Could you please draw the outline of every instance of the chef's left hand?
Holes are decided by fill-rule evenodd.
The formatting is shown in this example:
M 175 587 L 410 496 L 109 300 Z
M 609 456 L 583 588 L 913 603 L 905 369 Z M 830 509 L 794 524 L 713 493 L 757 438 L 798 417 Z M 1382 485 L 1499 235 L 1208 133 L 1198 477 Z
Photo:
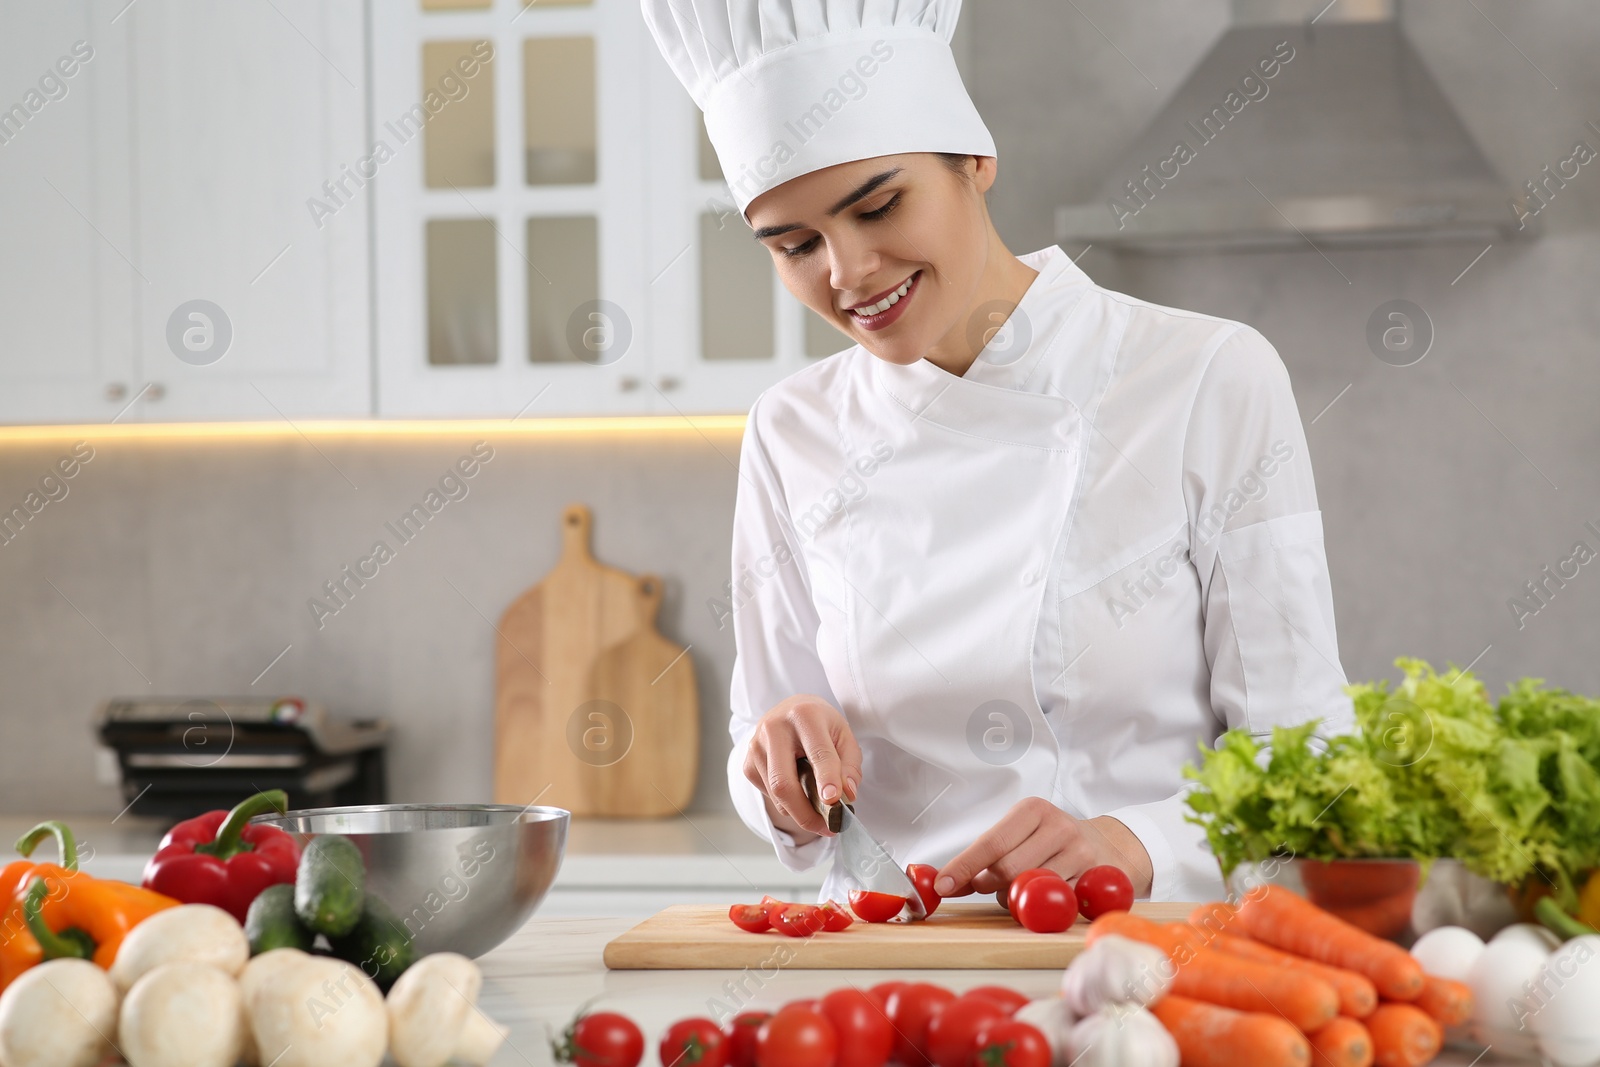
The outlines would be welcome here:
M 934 889 L 941 897 L 997 892 L 1025 869 L 1049 868 L 1070 881 L 1091 867 L 1109 863 L 1128 874 L 1137 897 L 1148 897 L 1153 879 L 1152 863 L 1142 843 L 1123 823 L 1109 816 L 1079 821 L 1041 797 L 1030 797 L 1015 804 L 1003 818 L 938 872 Z

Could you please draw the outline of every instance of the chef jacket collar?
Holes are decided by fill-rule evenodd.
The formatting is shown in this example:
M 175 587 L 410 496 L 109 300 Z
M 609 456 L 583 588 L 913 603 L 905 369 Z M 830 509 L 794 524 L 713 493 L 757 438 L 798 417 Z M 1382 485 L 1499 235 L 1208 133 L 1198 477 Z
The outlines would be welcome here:
M 1092 282 L 1059 246 L 1052 245 L 1017 257 L 1038 272 L 1018 303 L 961 378 L 923 358 L 907 366 L 876 359 L 875 373 L 878 385 L 915 419 L 923 419 L 977 436 L 1048 449 L 1070 448 L 1077 438 L 1076 409 L 1061 396 L 1040 391 L 1049 376 L 1046 366 L 1068 335 L 1063 328 Z

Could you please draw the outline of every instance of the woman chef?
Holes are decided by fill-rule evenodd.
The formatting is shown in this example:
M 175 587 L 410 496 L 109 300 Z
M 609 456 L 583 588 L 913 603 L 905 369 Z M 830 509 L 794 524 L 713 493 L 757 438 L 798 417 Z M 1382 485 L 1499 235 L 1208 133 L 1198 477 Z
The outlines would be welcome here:
M 796 871 L 833 859 L 836 841 L 801 793 L 795 759 L 809 757 L 825 800 L 843 798 L 898 861 L 937 864 L 940 895 L 995 891 L 1024 869 L 1048 865 L 1070 879 L 1100 863 L 1123 868 L 1140 897 L 1214 899 L 1223 887 L 1199 826 L 1185 822 L 1183 766 L 1228 727 L 1269 735 L 1272 726 L 1321 719 L 1327 732 L 1351 730 L 1312 470 L 1287 371 L 1273 347 L 1249 325 L 1145 302 L 1100 288 L 1055 245 L 1015 257 L 996 234 L 983 197 L 996 178 L 995 144 L 966 93 L 949 49 L 960 0 L 642 0 L 646 21 L 667 60 L 700 107 L 734 199 L 790 292 L 857 343 L 767 389 L 750 408 L 741 451 L 727 617 L 735 633 L 729 778 L 738 813 Z M 844 899 L 848 873 L 835 862 L 820 895 Z

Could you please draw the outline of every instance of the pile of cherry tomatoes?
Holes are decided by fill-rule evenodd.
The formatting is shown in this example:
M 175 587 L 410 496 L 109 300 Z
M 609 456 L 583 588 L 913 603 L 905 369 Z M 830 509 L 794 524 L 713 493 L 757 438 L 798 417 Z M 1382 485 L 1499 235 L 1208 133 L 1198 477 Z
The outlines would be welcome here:
M 1024 871 L 996 894 L 996 900 L 1030 931 L 1045 933 L 1060 932 L 1071 926 L 1080 914 L 1090 921 L 1107 912 L 1130 910 L 1133 899 L 1133 887 L 1127 875 L 1116 866 L 1104 865 L 1086 869 L 1072 885 L 1051 869 L 1039 868 Z M 835 900 L 819 904 L 787 902 L 766 895 L 758 904 L 736 904 L 729 908 L 729 919 L 742 930 L 758 934 L 770 930 L 792 937 L 809 937 L 818 933 L 843 931 L 856 919 L 870 923 L 886 922 L 901 914 L 908 899 L 891 893 L 851 891 L 849 910 Z M 937 869 L 927 864 L 910 864 L 906 872 L 922 902 L 927 917 L 933 915 L 941 899 L 932 889 Z
M 907 1067 L 1050 1067 L 1052 1051 L 1042 1031 L 1011 1017 L 1029 998 L 1001 986 L 979 986 L 960 995 L 933 983 L 890 981 L 866 989 L 844 986 L 815 999 L 791 1001 L 775 1011 L 744 1011 L 722 1026 L 703 1016 L 678 1020 L 662 1035 L 658 1048 L 661 1067 L 881 1067 L 892 1062 Z M 637 1067 L 643 1055 L 644 1037 L 635 1023 L 616 1012 L 581 1014 L 556 1046 L 556 1059 L 580 1067 Z

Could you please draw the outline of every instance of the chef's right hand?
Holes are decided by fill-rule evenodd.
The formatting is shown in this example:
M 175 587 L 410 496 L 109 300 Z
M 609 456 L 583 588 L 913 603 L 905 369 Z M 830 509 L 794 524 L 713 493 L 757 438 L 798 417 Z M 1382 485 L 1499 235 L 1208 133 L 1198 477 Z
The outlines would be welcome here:
M 842 798 L 853 802 L 861 776 L 861 752 L 842 713 L 822 699 L 802 694 L 790 697 L 769 710 L 758 723 L 750 741 L 743 769 L 745 775 L 765 796 L 768 811 L 777 826 L 793 834 L 804 835 L 808 838 L 829 833 L 824 821 L 807 800 L 798 775 L 797 758 L 804 755 L 811 763 L 821 798 L 830 805 Z

